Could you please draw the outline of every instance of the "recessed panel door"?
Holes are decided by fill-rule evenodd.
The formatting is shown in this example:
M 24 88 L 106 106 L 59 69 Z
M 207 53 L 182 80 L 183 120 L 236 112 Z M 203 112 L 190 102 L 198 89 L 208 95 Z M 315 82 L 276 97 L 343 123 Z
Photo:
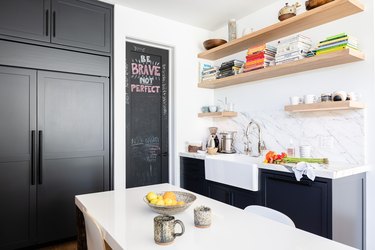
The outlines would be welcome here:
M 38 186 L 38 241 L 43 242 L 70 237 L 76 235 L 75 220 L 75 210 L 74 195 L 103 191 L 109 189 L 109 125 L 109 104 L 108 95 L 109 87 L 107 78 L 48 72 L 38 72 L 38 123 L 39 161 L 37 174 Z
M 35 145 L 36 113 L 36 71 L 21 69 L 4 67 L 0 67 L 0 195 L 1 199 L 0 214 L 0 249 L 15 248 L 26 245 L 35 239 L 35 219 L 36 210 L 35 201 L 36 197 L 35 174 L 35 170 L 33 162 L 35 159 Z
M 35 40 L 50 42 L 50 31 L 49 33 L 50 26 L 50 0 L 0 0 L 0 33 L 11 36 Z

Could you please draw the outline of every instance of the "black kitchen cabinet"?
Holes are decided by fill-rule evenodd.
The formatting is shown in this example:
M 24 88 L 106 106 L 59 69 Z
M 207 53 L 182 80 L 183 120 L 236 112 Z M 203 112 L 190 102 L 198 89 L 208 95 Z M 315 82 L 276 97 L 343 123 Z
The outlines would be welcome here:
M 49 42 L 50 40 L 49 31 L 50 23 L 49 18 L 50 0 L 0 0 L 0 34 L 29 39 L 40 41 Z
M 107 52 L 110 52 L 110 37 L 111 33 L 110 24 L 110 16 L 111 14 L 110 9 L 85 1 L 71 0 L 52 0 L 52 35 L 51 42 L 58 44 Z
M 24 39 L 30 39 L 30 42 L 35 41 L 45 42 L 52 45 L 53 44 L 72 47 L 80 49 L 92 50 L 106 53 L 111 51 L 112 21 L 112 9 L 106 4 L 98 1 L 80 0 L 2 0 L 0 3 L 0 34 L 2 35 Z
M 243 209 L 250 205 L 259 205 L 260 203 L 259 197 L 259 193 L 227 185 L 210 181 L 207 181 L 208 189 L 208 197 L 239 208 Z
M 205 177 L 204 160 L 194 159 L 185 157 L 181 157 L 180 162 L 180 179 L 181 187 L 182 187 L 193 192 L 206 196 L 208 191 L 207 188 Z
M 16 248 L 21 247 L 30 242 L 35 240 L 36 216 L 36 188 L 34 176 L 35 174 L 35 162 L 33 156 L 35 138 L 36 122 L 35 116 L 36 110 L 36 72 L 32 70 L 3 67 L 0 67 L 0 184 L 0 195 L 1 199 L 0 218 L 1 223 L 0 232 L 0 249 L 6 249 L 11 246 Z
M 290 217 L 294 222 L 296 227 L 327 238 L 361 249 L 363 249 L 364 221 L 364 194 L 365 178 L 364 174 L 359 174 L 347 177 L 337 179 L 317 178 L 313 181 L 310 180 L 305 176 L 298 182 L 295 178 L 294 174 L 275 171 L 261 170 L 261 182 L 262 204 L 267 207 L 280 211 Z
M 0 216 L 2 223 L 0 231 L 0 249 L 11 249 L 73 237 L 76 233 L 74 195 L 109 190 L 109 78 L 4 67 L 0 67 L 0 194 L 3 200 Z

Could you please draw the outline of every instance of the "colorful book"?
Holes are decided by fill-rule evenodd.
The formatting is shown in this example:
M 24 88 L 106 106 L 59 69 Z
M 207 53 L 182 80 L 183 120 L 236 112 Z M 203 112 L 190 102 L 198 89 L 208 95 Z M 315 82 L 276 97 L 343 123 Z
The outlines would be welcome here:
M 339 51 L 341 50 L 350 48 L 355 49 L 348 45 L 342 45 L 338 46 L 326 49 L 321 50 L 317 50 L 316 53 L 316 55 L 326 54 L 329 53 Z

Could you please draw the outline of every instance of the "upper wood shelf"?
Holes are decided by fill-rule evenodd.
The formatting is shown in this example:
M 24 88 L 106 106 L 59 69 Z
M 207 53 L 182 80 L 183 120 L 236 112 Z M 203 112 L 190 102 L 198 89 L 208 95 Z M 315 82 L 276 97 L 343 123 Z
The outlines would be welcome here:
M 361 12 L 364 10 L 364 5 L 357 0 L 336 0 L 329 3 L 290 18 L 249 34 L 207 51 L 198 54 L 198 58 L 214 60 L 242 51 L 248 49 L 249 47 L 258 45 L 273 41 L 317 26 Z
M 364 54 L 359 51 L 351 49 L 345 49 L 340 51 L 319 55 L 313 57 L 307 58 L 292 62 L 256 70 L 231 76 L 225 78 L 208 81 L 204 81 L 200 83 L 198 83 L 198 87 L 203 88 L 214 89 L 229 86 L 236 85 L 241 83 L 250 82 L 254 82 L 260 80 L 272 78 L 280 76 L 322 68 L 337 65 L 353 62 L 364 60 Z
M 324 102 L 309 104 L 289 105 L 285 106 L 284 110 L 288 112 L 305 112 L 320 111 L 341 110 L 362 109 L 366 107 L 366 105 L 362 103 L 353 101 L 340 101 L 338 102 Z
M 230 117 L 235 117 L 237 116 L 237 112 L 227 111 L 223 112 L 214 112 L 200 113 L 199 112 L 198 117 L 206 117 L 213 118 Z

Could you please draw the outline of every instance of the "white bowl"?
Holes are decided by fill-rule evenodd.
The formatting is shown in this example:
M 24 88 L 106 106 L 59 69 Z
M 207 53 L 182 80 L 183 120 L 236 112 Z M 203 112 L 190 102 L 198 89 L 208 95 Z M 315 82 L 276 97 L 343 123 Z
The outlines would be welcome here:
M 209 106 L 209 111 L 212 112 L 217 112 L 217 106 Z

